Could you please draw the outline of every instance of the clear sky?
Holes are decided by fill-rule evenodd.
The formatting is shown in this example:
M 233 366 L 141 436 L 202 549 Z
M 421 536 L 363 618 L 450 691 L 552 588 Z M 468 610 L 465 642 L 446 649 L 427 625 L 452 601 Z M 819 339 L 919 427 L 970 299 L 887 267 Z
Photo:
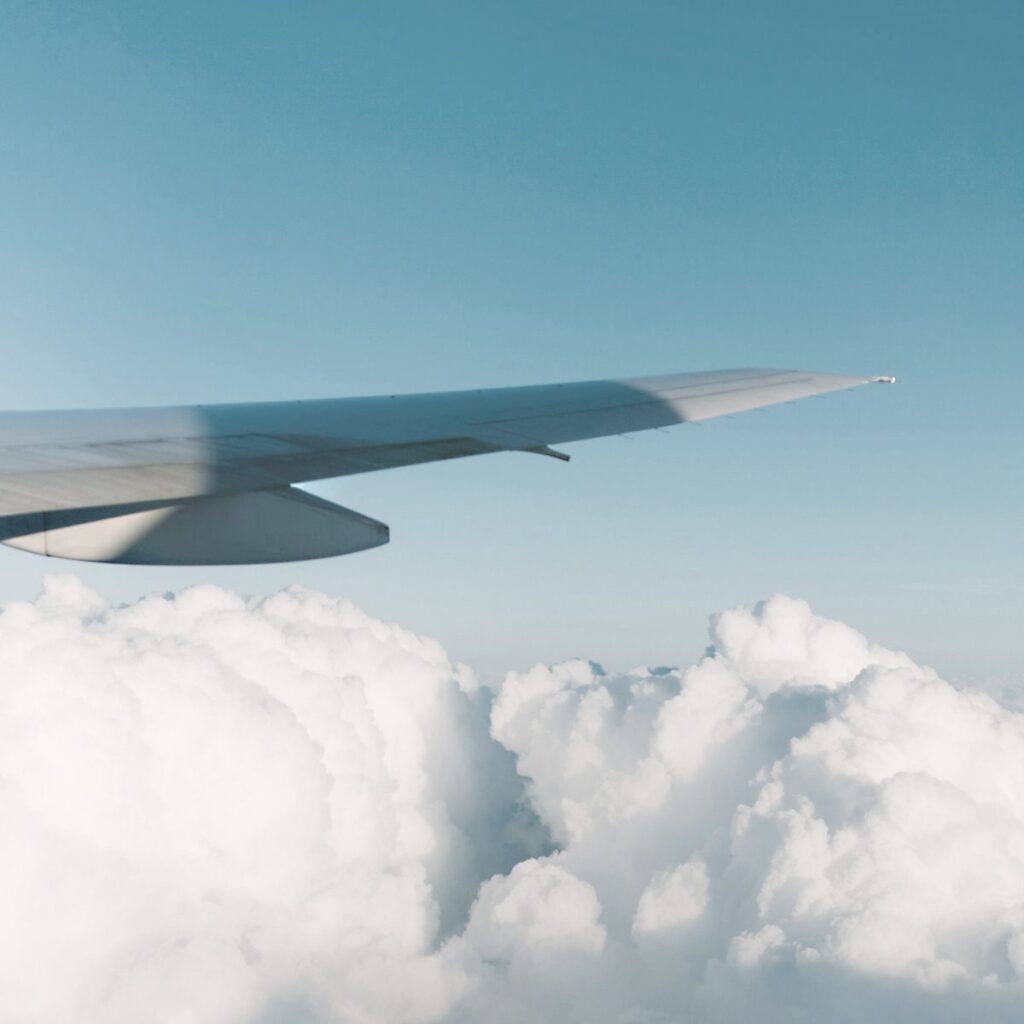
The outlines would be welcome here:
M 899 376 L 898 388 L 871 388 L 693 427 L 573 446 L 572 465 L 511 454 L 322 483 L 317 492 L 391 524 L 392 545 L 351 558 L 279 567 L 171 570 L 52 563 L 13 551 L 0 551 L 0 599 L 33 596 L 44 573 L 69 568 L 115 600 L 208 580 L 260 594 L 296 581 L 350 597 L 373 613 L 439 637 L 451 653 L 489 672 L 538 659 L 590 656 L 614 665 L 686 661 L 701 649 L 706 612 L 786 591 L 955 677 L 1009 681 L 1023 676 L 1024 550 L 1021 540 L 1024 269 L 1024 6 L 1015 2 L 518 3 L 46 3 L 4 3 L 0 36 L 0 408 L 211 402 L 476 387 L 754 365 Z

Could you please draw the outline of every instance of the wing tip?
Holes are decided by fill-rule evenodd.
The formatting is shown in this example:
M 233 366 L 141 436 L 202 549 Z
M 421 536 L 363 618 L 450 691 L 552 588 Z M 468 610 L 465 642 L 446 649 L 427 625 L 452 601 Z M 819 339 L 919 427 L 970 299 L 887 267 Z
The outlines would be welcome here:
M 897 378 L 894 376 L 876 376 L 868 378 L 870 383 L 896 384 Z

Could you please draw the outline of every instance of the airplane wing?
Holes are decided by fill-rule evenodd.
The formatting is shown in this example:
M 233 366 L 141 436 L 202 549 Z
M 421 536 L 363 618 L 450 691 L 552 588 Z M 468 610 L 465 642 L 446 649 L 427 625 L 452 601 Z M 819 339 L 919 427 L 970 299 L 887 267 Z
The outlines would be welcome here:
M 523 451 L 568 458 L 552 445 L 697 421 L 893 378 L 840 376 L 786 370 L 746 369 L 629 379 L 439 393 L 283 402 L 131 409 L 0 413 L 0 540 L 11 546 L 55 557 L 140 564 L 234 564 L 287 561 L 349 553 L 388 542 L 387 526 L 291 486 L 297 483 L 440 460 L 505 451 Z

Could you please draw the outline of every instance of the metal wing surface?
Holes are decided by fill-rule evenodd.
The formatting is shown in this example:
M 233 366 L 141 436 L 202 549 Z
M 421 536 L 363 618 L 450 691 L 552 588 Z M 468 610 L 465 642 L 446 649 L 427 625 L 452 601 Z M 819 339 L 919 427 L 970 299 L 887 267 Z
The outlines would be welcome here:
M 749 369 L 563 384 L 410 395 L 139 409 L 0 413 L 0 539 L 13 546 L 60 557 L 161 564 L 217 564 L 290 560 L 346 553 L 387 542 L 386 526 L 293 488 L 291 484 L 503 450 L 551 452 L 551 445 L 702 420 L 890 378 L 851 377 L 782 370 Z

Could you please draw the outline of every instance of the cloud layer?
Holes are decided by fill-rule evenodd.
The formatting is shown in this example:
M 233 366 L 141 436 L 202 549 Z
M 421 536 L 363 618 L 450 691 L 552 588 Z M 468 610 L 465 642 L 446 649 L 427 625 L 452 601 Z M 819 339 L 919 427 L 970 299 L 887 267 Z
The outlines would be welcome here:
M 209 586 L 111 608 L 72 577 L 52 577 L 37 601 L 6 605 L 0 620 L 0 1022 L 307 1022 L 554 1021 L 607 1022 L 864 1020 L 1017 1020 L 1024 991 L 1024 716 L 982 694 L 954 688 L 931 671 L 784 596 L 712 617 L 710 653 L 695 667 L 610 674 L 581 661 L 511 673 L 492 692 L 433 642 L 367 616 L 349 603 L 297 588 L 255 602 Z

